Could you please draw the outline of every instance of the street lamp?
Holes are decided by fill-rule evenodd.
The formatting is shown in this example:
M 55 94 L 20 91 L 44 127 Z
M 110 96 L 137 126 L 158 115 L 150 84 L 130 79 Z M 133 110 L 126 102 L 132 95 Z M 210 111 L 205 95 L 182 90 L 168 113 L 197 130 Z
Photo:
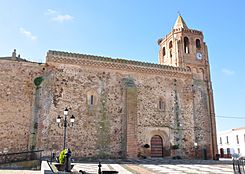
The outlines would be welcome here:
M 195 141 L 194 143 L 195 153 L 195 159 L 197 159 L 197 151 L 198 145 Z
M 64 125 L 63 123 L 64 131 L 64 136 L 63 149 L 65 149 L 66 145 L 66 140 L 67 126 L 69 126 L 69 124 L 67 120 L 68 113 L 68 109 L 66 108 L 64 111 Z M 60 126 L 61 120 L 62 119 L 60 115 L 59 114 L 56 120 L 56 121 L 58 124 L 58 126 Z M 71 126 L 73 126 L 73 122 L 74 124 L 75 118 L 73 114 L 70 118 Z

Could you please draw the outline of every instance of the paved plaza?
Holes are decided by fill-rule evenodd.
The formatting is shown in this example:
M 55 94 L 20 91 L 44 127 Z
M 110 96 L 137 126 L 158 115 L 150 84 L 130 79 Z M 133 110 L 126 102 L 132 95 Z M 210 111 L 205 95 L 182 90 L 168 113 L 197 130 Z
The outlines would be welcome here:
M 233 170 L 231 161 L 208 161 L 210 160 L 204 161 L 174 160 L 150 159 L 144 160 L 136 160 L 118 161 L 112 160 L 102 161 L 102 171 L 109 170 L 114 170 L 119 172 L 119 174 L 233 174 Z M 83 162 L 74 163 L 74 168 L 72 169 L 72 173 L 77 173 L 81 170 L 85 171 L 90 174 L 98 174 L 98 161 L 91 162 L 85 161 Z M 16 170 L 0 170 L 0 174 L 50 174 L 51 172 L 47 164 L 44 160 L 42 163 L 42 167 L 41 171 Z
M 114 170 L 119 171 L 120 174 L 195 174 L 233 174 L 233 170 L 231 165 L 226 165 L 228 164 L 222 165 L 205 165 L 201 164 L 199 165 L 195 164 L 191 165 L 192 164 L 188 165 L 175 164 L 177 165 L 169 164 L 164 164 L 160 165 L 152 164 L 143 164 L 145 165 L 139 164 L 120 164 L 122 165 L 116 164 L 105 164 L 102 169 L 105 170 Z M 74 166 L 74 170 L 76 171 L 83 170 L 89 173 L 94 174 L 98 173 L 98 168 L 96 164 L 78 164 Z

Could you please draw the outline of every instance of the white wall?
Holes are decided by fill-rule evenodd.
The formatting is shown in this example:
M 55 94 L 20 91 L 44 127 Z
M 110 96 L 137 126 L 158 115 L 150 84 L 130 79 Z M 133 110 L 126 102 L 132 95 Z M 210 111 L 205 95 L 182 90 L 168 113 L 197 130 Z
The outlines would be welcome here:
M 227 148 L 230 148 L 230 154 L 234 154 L 235 153 L 239 154 L 243 156 L 245 156 L 245 127 L 241 128 L 237 128 L 221 132 L 218 132 L 217 141 L 218 146 L 219 154 L 221 153 L 220 150 L 222 147 L 224 150 L 224 154 L 227 154 Z M 237 136 L 238 136 L 239 142 L 238 144 L 237 140 Z M 222 143 L 221 145 L 220 138 L 222 139 Z M 225 137 L 228 137 L 228 144 L 227 142 L 227 138 Z M 238 150 L 238 149 L 240 149 L 240 154 Z

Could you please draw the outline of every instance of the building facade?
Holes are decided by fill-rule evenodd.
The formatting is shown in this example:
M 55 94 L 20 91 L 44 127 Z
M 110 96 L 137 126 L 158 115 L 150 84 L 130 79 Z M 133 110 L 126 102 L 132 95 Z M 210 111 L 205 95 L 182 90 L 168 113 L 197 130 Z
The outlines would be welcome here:
M 179 16 L 171 32 L 163 38 L 158 40 L 159 50 L 159 64 L 155 64 L 121 59 L 56 51 L 48 51 L 45 64 L 30 62 L 15 56 L 16 52 L 10 57 L 5 57 L 0 60 L 0 77 L 1 89 L 0 94 L 1 124 L 1 152 L 14 152 L 23 150 L 44 149 L 44 155 L 50 155 L 50 152 L 59 152 L 63 146 L 63 129 L 57 126 L 56 119 L 58 115 L 62 116 L 64 108 L 68 108 L 70 114 L 75 116 L 73 127 L 67 127 L 67 145 L 76 157 L 125 158 L 152 157 L 169 157 L 178 155 L 184 158 L 204 157 L 212 160 L 217 152 L 216 131 L 212 85 L 210 77 L 210 71 L 207 48 L 201 31 L 189 29 L 181 16 Z
M 231 158 L 233 154 L 238 154 L 241 156 L 245 156 L 245 127 L 240 127 L 242 128 L 235 128 L 230 130 L 219 132 L 218 133 L 217 140 L 219 152 L 221 158 Z

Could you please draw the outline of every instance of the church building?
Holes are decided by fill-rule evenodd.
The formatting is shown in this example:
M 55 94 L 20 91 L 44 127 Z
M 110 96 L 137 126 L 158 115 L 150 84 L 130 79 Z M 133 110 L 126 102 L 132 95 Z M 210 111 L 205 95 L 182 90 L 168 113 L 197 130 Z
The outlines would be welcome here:
M 196 158 L 205 159 L 214 159 L 217 152 L 216 129 L 212 84 L 210 76 L 210 69 L 207 46 L 202 32 L 188 27 L 183 18 L 179 15 L 175 24 L 170 32 L 164 37 L 158 40 L 159 50 L 158 64 L 122 59 L 49 50 L 44 64 L 27 61 L 16 54 L 16 49 L 10 57 L 0 57 L 0 121 L 1 126 L 0 135 L 0 152 L 18 152 L 39 149 L 44 149 L 43 155 L 48 156 L 53 152 L 58 154 L 64 146 L 70 148 L 74 157 L 83 158 L 151 158 L 158 157 L 167 158 L 178 157 L 190 159 Z M 64 124 L 64 112 L 65 108 L 68 113 Z

